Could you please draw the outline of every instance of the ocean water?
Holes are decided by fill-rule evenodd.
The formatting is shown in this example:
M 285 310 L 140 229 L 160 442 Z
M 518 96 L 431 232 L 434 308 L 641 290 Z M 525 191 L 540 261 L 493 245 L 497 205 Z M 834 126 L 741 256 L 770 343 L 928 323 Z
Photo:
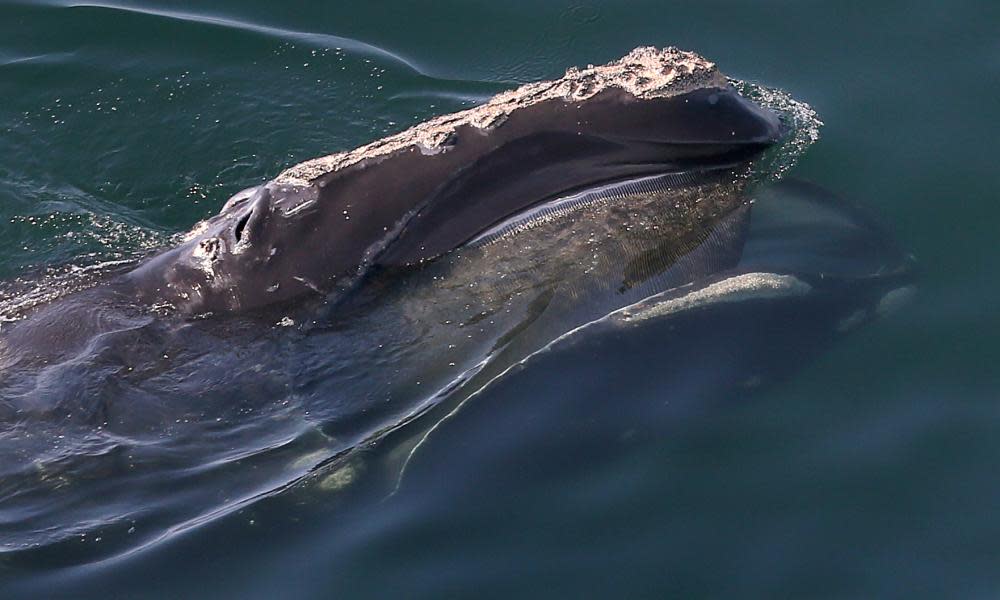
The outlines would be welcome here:
M 416 331 L 400 340 L 398 312 L 367 314 L 361 324 L 300 340 L 243 322 L 211 339 L 144 326 L 123 354 L 176 385 L 178 405 L 113 402 L 97 363 L 82 361 L 50 375 L 51 396 L 74 399 L 75 414 L 99 407 L 130 427 L 129 434 L 83 431 L 70 413 L 39 423 L 5 413 L 0 448 L 0 593 L 5 597 L 994 597 L 1000 587 L 1000 487 L 993 467 L 1000 459 L 997 352 L 1000 337 L 995 156 L 1000 78 L 999 9 L 988 2 L 784 3 L 553 2 L 455 3 L 88 2 L 0 2 L 0 337 L 26 306 L 146 255 L 219 210 L 228 196 L 303 160 L 364 143 L 433 116 L 467 107 L 522 82 L 558 76 L 569 66 L 604 63 L 639 45 L 673 45 L 702 53 L 735 79 L 783 90 L 814 108 L 825 127 L 788 175 L 819 184 L 867 211 L 918 264 L 911 301 L 833 341 L 811 331 L 817 308 L 704 312 L 622 340 L 599 330 L 565 351 L 550 353 L 471 399 L 425 438 L 427 422 L 396 428 L 386 442 L 368 445 L 359 433 L 400 415 L 359 409 L 351 394 L 419 395 L 416 384 L 445 386 L 453 374 Z M 745 357 L 767 356 L 773 376 L 738 389 L 717 385 Z M 395 307 L 421 307 L 419 281 L 392 289 Z M 407 368 L 406 387 L 369 388 L 378 373 Z M 316 388 L 294 388 L 302 373 L 312 374 Z M 774 196 L 813 198 L 811 187 Z M 314 348 L 314 363 L 301 364 L 303 344 Z M 765 249 L 747 251 L 767 265 Z

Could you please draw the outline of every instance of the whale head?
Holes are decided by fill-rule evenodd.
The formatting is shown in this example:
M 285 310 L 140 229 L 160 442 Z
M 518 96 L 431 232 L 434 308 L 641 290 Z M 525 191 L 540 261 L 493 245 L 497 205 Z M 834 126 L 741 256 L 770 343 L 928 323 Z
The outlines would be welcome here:
M 591 188 L 657 175 L 673 175 L 685 183 L 725 173 L 736 179 L 752 160 L 783 136 L 778 117 L 741 96 L 713 66 L 696 55 L 673 50 L 640 49 L 614 64 L 569 71 L 563 79 L 522 86 L 468 111 L 442 116 L 360 148 L 293 166 L 267 184 L 238 193 L 229 200 L 219 214 L 195 228 L 182 244 L 135 270 L 131 279 L 152 298 L 161 298 L 188 313 L 241 311 L 345 290 L 371 269 L 413 267 L 452 251 L 493 226 L 556 198 Z

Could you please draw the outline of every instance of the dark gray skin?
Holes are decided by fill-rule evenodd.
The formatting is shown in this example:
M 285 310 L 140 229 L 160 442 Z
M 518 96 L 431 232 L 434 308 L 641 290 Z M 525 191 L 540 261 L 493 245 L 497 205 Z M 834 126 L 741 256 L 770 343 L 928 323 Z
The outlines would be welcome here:
M 781 127 L 777 117 L 745 99 L 729 87 L 704 87 L 670 97 L 641 99 L 613 87 L 582 101 L 551 99 L 517 109 L 498 126 L 486 130 L 467 125 L 458 126 L 445 149 L 430 153 L 413 146 L 316 177 L 306 186 L 271 183 L 234 195 L 220 212 L 180 246 L 160 254 L 123 277 L 124 291 L 150 303 L 169 303 L 185 314 L 243 311 L 348 289 L 369 268 L 411 266 L 453 250 L 499 221 L 561 194 L 611 181 L 659 173 L 715 171 L 745 164 L 779 139 Z

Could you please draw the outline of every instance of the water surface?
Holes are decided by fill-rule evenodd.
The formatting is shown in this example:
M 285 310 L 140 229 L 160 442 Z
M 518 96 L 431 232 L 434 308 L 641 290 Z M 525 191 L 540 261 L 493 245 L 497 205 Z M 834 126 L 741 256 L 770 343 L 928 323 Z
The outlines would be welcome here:
M 881 215 L 920 262 L 920 291 L 912 303 L 832 344 L 776 382 L 685 410 L 631 435 L 597 419 L 612 402 L 626 423 L 630 406 L 651 406 L 664 394 L 639 373 L 586 391 L 592 366 L 571 354 L 493 391 L 427 445 L 395 496 L 384 498 L 396 483 L 363 459 L 165 538 L 124 525 L 110 537 L 83 535 L 53 551 L 0 558 L 0 589 L 7 595 L 167 597 L 190 593 L 234 596 L 648 596 L 987 596 L 996 592 L 998 437 L 996 346 L 998 336 L 995 231 L 997 93 L 1000 58 L 995 32 L 1000 15 L 991 3 L 885 3 L 877 7 L 730 3 L 460 3 L 315 6 L 311 3 L 19 2 L 0 4 L 0 274 L 9 286 L 78 281 L 80 268 L 135 260 L 216 211 L 231 193 L 266 180 L 295 162 L 360 144 L 440 113 L 461 109 L 520 82 L 560 75 L 567 66 L 606 62 L 641 44 L 676 45 L 710 56 L 729 76 L 783 88 L 814 107 L 827 126 L 792 173 L 838 192 Z M 337 430 L 303 437 L 299 412 L 278 413 L 257 439 L 275 463 L 309 466 Z M 657 345 L 655 338 L 635 340 L 650 373 L 689 364 L 699 348 Z M 121 497 L 121 514 L 148 511 L 162 495 L 150 481 L 100 491 L 100 498 Z M 201 493 L 224 480 L 226 461 L 218 469 L 183 473 Z M 123 556 L 105 549 L 114 536 L 139 550 Z M 210 438 L 193 429 L 179 446 L 191 451 Z M 590 407 L 592 418 L 556 418 L 575 407 Z M 239 417 L 238 387 L 233 402 L 220 418 Z M 275 367 L 274 387 L 291 371 Z M 13 311 L 22 295 L 11 295 L 4 304 Z M 255 342 L 271 349 L 266 331 Z M 87 485 L 102 481 L 98 466 Z

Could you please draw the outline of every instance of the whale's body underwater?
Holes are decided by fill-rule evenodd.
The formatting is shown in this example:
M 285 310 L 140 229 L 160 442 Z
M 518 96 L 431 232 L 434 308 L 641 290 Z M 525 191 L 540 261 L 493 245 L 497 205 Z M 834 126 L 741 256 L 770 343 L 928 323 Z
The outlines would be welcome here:
M 559 382 L 560 369 L 594 360 L 592 387 L 629 378 L 672 398 L 674 407 L 776 379 L 841 334 L 884 312 L 911 289 L 912 262 L 875 221 L 812 185 L 789 181 L 762 187 L 761 154 L 778 151 L 790 134 L 788 120 L 744 98 L 710 63 L 692 53 L 644 48 L 608 65 L 569 72 L 563 79 L 524 86 L 469 111 L 440 117 L 359 149 L 309 161 L 229 200 L 218 215 L 199 225 L 178 245 L 99 286 L 67 296 L 0 332 L 0 531 L 6 553 L 48 546 L 101 530 L 106 553 L 136 549 L 186 525 L 202 523 L 312 474 L 340 485 L 354 478 L 359 453 L 380 455 L 394 482 L 437 430 L 474 397 L 547 376 L 552 392 L 532 400 L 569 419 L 569 413 L 599 415 L 608 407 L 574 405 L 574 381 Z M 657 422 L 650 412 L 636 405 L 601 417 L 609 429 Z M 654 367 L 641 359 L 669 347 L 669 364 Z M 152 515 L 121 515 L 120 505 L 147 506 Z M 140 517 L 153 524 L 132 535 Z

